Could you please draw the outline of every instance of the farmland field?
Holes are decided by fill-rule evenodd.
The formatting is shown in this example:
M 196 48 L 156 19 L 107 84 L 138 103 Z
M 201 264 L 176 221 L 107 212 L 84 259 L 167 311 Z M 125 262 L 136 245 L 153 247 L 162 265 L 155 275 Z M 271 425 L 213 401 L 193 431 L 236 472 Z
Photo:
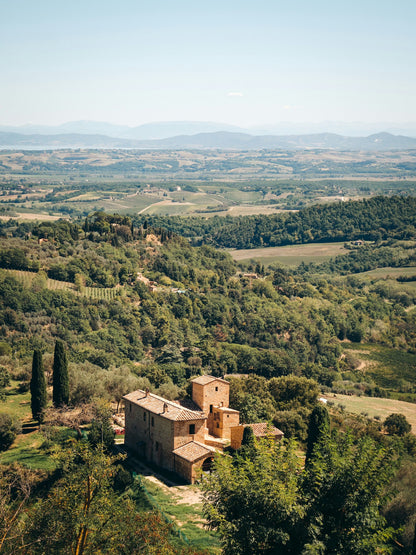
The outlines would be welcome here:
M 356 275 L 358 276 L 383 279 L 394 278 L 402 276 L 406 276 L 407 277 L 412 276 L 416 276 L 416 267 L 391 267 L 379 268 L 358 274 Z
M 375 194 L 416 194 L 413 165 L 413 156 L 406 151 L 386 154 L 373 154 L 356 152 L 306 151 L 291 152 L 279 151 L 257 152 L 211 151 L 79 150 L 76 155 L 69 148 L 56 151 L 0 151 L 0 218 L 7 219 L 17 214 L 19 219 L 50 219 L 83 216 L 99 210 L 129 214 L 146 213 L 160 215 L 199 215 L 208 217 L 216 213 L 221 216 L 228 215 L 274 214 L 282 210 L 296 210 L 317 203 L 337 202 L 368 197 Z M 366 169 L 369 159 L 372 160 L 371 173 Z M 409 164 L 405 170 L 402 164 Z
M 386 347 L 381 345 L 373 344 L 344 343 L 344 349 L 346 349 L 358 359 L 362 362 L 362 369 L 363 373 L 371 378 L 380 386 L 387 389 L 399 389 L 404 381 L 416 386 L 416 355 L 397 348 Z
M 285 266 L 289 266 L 293 267 L 299 265 L 302 261 L 306 263 L 313 262 L 317 263 L 322 262 L 331 257 L 349 252 L 344 247 L 344 242 L 340 243 L 316 243 L 278 247 L 272 247 L 268 248 L 235 250 L 229 251 L 234 260 L 238 261 L 254 259 L 259 261 L 265 264 L 269 264 L 277 262 Z
M 39 278 L 39 273 L 34 272 L 19 270 L 5 269 L 1 269 L 0 272 L 7 272 L 12 275 L 17 279 L 22 282 L 25 287 L 30 287 L 33 285 L 33 281 L 37 278 Z M 55 280 L 48 278 L 45 282 L 46 287 L 51 290 L 72 290 L 75 294 L 75 287 L 73 283 Z
M 15 219 L 23 221 L 31 221 L 35 220 L 44 221 L 54 221 L 59 220 L 62 216 L 47 214 L 32 212 L 34 213 L 29 212 L 25 213 L 21 212 L 17 212 L 12 216 L 5 214 L 0 215 L 0 220 L 4 220 Z
M 45 286 L 51 290 L 61 290 L 70 291 L 76 295 L 97 299 L 104 299 L 111 300 L 123 289 L 120 287 L 109 288 L 89 287 L 82 287 L 81 291 L 77 291 L 73 283 L 55 280 L 48 278 L 45 281 Z M 24 286 L 28 288 L 35 286 L 34 280 L 39 279 L 39 273 L 19 270 L 0 269 L 0 272 L 6 272 L 12 275 L 17 279 L 22 282 Z M 36 286 L 42 287 L 41 282 Z
M 347 411 L 356 414 L 367 413 L 369 417 L 373 418 L 378 415 L 383 422 L 386 417 L 393 413 L 400 413 L 404 415 L 412 426 L 412 433 L 416 433 L 416 404 L 391 399 L 351 395 L 331 394 L 333 393 L 322 396 L 329 401 L 334 403 L 334 406 L 339 407 L 340 405 L 344 406 Z

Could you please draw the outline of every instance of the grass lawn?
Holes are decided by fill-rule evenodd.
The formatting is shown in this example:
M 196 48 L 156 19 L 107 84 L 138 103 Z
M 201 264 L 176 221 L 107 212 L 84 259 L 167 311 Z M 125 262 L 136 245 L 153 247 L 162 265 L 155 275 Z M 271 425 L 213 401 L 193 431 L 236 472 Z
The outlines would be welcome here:
M 416 433 L 416 404 L 391 399 L 349 395 L 331 394 L 323 395 L 329 402 L 334 402 L 335 406 L 343 405 L 348 412 L 358 414 L 367 413 L 369 417 L 373 418 L 378 415 L 383 422 L 386 417 L 393 413 L 400 413 L 404 415 L 412 426 L 412 433 Z
M 20 382 L 11 379 L 11 385 L 5 389 L 6 397 L 5 401 L 0 402 L 0 413 L 8 414 L 13 417 L 17 418 L 21 421 L 26 420 L 31 420 L 30 392 L 28 391 L 24 393 L 19 393 L 18 388 Z
M 19 420 L 23 427 L 22 433 L 18 435 L 10 448 L 6 451 L 0 453 L 0 464 L 9 464 L 16 462 L 27 466 L 34 469 L 53 470 L 55 466 L 49 455 L 39 447 L 45 442 L 44 436 L 39 433 L 36 422 L 32 420 L 30 401 L 30 392 L 19 393 L 17 389 L 19 382 L 12 381 L 11 386 L 6 389 L 6 400 L 0 403 L 0 413 L 9 415 Z
M 199 491 L 198 487 L 194 485 L 174 487 L 175 488 L 162 487 L 149 479 L 143 478 L 142 481 L 152 501 L 168 518 L 172 520 L 188 540 L 190 544 L 196 548 L 205 549 L 214 554 L 220 554 L 220 543 L 218 537 L 215 533 L 204 528 L 204 520 L 202 512 L 202 504 L 199 499 Z
M 55 464 L 47 452 L 41 449 L 41 446 L 45 440 L 44 436 L 38 432 L 33 432 L 28 434 L 21 434 L 17 436 L 15 441 L 7 451 L 0 453 L 0 464 L 11 464 L 15 462 L 26 466 L 33 469 L 40 469 L 49 471 L 54 470 Z

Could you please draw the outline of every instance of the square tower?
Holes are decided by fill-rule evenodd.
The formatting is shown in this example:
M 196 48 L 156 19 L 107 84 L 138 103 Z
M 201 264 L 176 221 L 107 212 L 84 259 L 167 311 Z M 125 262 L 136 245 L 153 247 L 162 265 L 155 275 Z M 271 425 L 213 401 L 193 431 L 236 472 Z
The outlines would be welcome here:
M 192 380 L 192 399 L 201 410 L 207 418 L 207 427 L 210 435 L 223 438 L 230 439 L 230 432 L 229 428 L 239 424 L 239 413 L 229 408 L 229 382 L 221 378 L 217 378 L 209 375 L 203 375 Z M 223 411 L 227 410 L 227 415 L 223 418 Z
M 229 382 L 221 378 L 217 378 L 209 375 L 203 375 L 192 380 L 192 399 L 207 416 L 212 411 L 213 407 L 229 407 Z

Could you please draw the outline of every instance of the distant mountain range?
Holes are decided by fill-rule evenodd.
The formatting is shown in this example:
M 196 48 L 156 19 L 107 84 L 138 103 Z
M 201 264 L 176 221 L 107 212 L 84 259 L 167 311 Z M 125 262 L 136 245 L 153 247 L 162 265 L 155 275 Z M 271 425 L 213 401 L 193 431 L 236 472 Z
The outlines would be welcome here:
M 148 139 L 136 139 L 121 137 L 115 137 L 99 133 L 92 134 L 68 132 L 57 134 L 42 134 L 38 133 L 26 134 L 7 131 L 0 131 L 0 149 L 29 149 L 87 148 L 156 149 L 219 149 L 242 150 L 280 149 L 287 150 L 310 149 L 320 149 L 378 151 L 416 149 L 416 138 L 383 132 L 363 137 L 350 137 L 332 133 L 326 133 L 282 135 L 257 135 L 227 130 L 190 134 L 183 134 L 166 138 Z M 195 130 L 201 124 L 197 122 L 183 122 L 183 126 L 188 128 L 194 124 Z M 159 133 L 166 132 L 170 124 L 159 124 Z M 208 126 L 217 124 L 204 124 Z
M 223 131 L 236 132 L 250 132 L 249 130 L 227 124 L 212 122 L 184 121 L 160 122 L 149 123 L 134 127 L 130 127 L 125 125 L 118 125 L 104 122 L 84 121 L 74 121 L 55 126 L 48 126 L 28 124 L 19 127 L 5 126 L 0 126 L 0 132 L 9 132 L 30 135 L 38 134 L 45 135 L 79 134 L 98 135 L 103 135 L 115 138 L 139 140 L 153 140 L 167 138 L 179 135 L 193 135 L 199 133 L 207 133 Z
M 382 132 L 416 138 L 416 122 L 403 123 L 381 122 L 375 123 L 330 121 L 313 123 L 307 122 L 282 122 L 245 128 L 217 122 L 181 121 L 153 122 L 138 126 L 117 125 L 105 122 L 85 121 L 75 121 L 53 126 L 28 124 L 21 126 L 0 126 L 0 132 L 8 132 L 26 135 L 51 135 L 74 134 L 102 135 L 115 138 L 139 140 L 154 140 L 175 137 L 181 135 L 192 135 L 225 131 L 253 135 L 279 136 L 284 135 L 307 135 L 327 133 L 331 133 L 349 137 L 364 137 Z

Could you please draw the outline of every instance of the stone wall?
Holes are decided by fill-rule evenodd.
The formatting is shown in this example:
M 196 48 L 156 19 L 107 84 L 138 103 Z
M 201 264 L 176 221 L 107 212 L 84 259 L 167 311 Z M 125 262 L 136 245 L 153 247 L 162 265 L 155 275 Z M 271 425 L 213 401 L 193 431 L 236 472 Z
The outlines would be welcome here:
M 193 382 L 192 385 L 192 399 L 207 416 L 210 412 L 210 406 L 220 406 L 229 407 L 229 384 L 219 380 L 214 380 L 209 383 L 204 385 Z
M 231 440 L 231 428 L 239 425 L 239 413 L 231 410 L 224 409 L 218 408 L 220 409 L 213 409 L 213 422 L 212 435 L 225 439 Z
M 206 432 L 207 434 L 207 429 L 205 424 L 206 420 L 190 420 L 188 421 L 178 421 L 174 422 L 174 444 L 173 449 L 175 449 L 194 440 L 204 444 L 205 436 Z M 191 435 L 190 430 L 191 425 L 195 425 L 195 433 Z
M 177 421 L 171 420 L 164 416 L 155 414 L 125 399 L 126 422 L 125 433 L 125 443 L 126 447 L 133 450 L 150 462 L 169 470 L 174 470 L 173 450 L 193 440 L 203 443 L 207 430 L 205 424 L 205 420 Z M 195 425 L 195 433 L 191 434 L 190 425 Z
M 234 427 L 231 430 L 231 447 L 234 449 L 239 449 L 241 445 L 242 440 L 244 431 L 244 427 L 245 426 L 242 425 Z
M 125 445 L 129 448 L 134 450 L 145 459 L 169 470 L 173 470 L 173 457 L 171 452 L 174 448 L 174 422 L 159 415 L 154 414 L 126 400 L 125 405 L 126 416 Z

